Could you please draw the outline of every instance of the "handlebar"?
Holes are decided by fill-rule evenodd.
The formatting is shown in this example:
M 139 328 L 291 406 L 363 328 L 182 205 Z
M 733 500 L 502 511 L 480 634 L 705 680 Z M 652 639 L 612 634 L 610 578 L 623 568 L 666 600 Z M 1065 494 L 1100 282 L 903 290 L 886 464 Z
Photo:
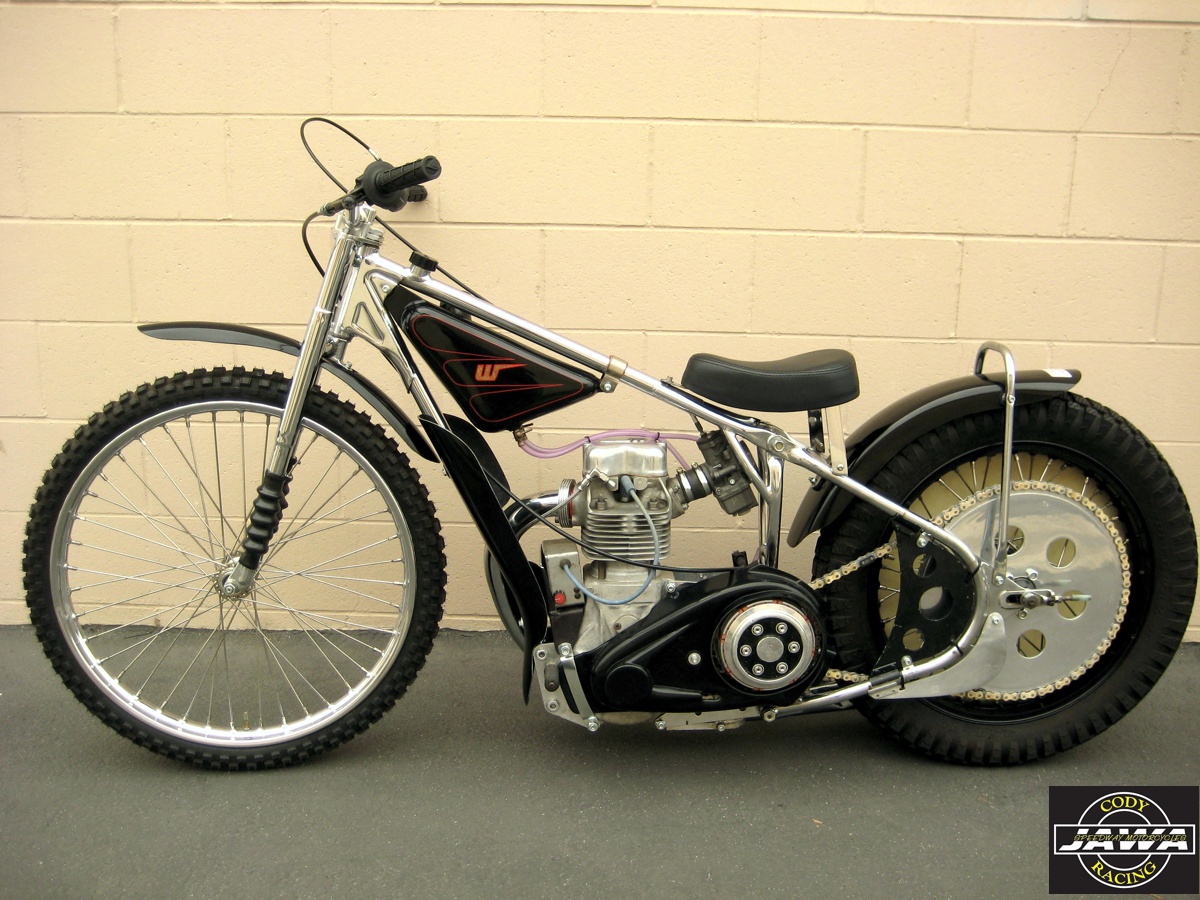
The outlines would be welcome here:
M 394 167 L 382 160 L 377 160 L 369 164 L 356 181 L 354 189 L 342 197 L 321 207 L 320 213 L 330 215 L 339 209 L 348 208 L 364 200 L 376 206 L 395 212 L 409 202 L 417 202 L 427 198 L 427 191 L 421 185 L 437 178 L 442 173 L 439 161 L 434 156 L 427 156 L 421 159 L 399 166 Z

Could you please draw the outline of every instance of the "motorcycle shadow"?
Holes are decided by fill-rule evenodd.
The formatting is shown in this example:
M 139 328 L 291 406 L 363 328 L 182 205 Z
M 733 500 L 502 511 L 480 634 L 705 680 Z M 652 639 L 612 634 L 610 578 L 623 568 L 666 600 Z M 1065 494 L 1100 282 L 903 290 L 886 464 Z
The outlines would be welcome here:
M 426 666 L 406 696 L 369 732 L 332 755 L 337 756 L 396 752 L 437 758 L 458 757 L 471 745 L 486 754 L 490 745 L 496 753 L 514 752 L 536 756 L 540 765 L 576 765 L 609 759 L 624 766 L 633 764 L 672 770 L 758 761 L 774 767 L 791 759 L 803 759 L 805 767 L 822 766 L 842 770 L 851 759 L 857 767 L 911 761 L 924 766 L 928 761 L 892 744 L 852 709 L 779 719 L 770 724 L 755 720 L 719 733 L 714 729 L 659 732 L 650 719 L 636 724 L 605 724 L 595 733 L 545 712 L 535 690 L 528 705 L 523 704 L 519 689 L 520 654 L 505 635 L 447 632 L 440 635 Z

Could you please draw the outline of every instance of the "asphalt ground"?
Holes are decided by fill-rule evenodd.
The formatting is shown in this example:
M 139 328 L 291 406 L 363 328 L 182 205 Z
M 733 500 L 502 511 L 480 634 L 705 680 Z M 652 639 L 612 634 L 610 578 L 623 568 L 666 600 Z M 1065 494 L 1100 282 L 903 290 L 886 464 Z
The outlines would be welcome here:
M 58 682 L 29 628 L 0 628 L 0 895 L 6 898 L 679 897 L 1024 898 L 1048 896 L 1048 788 L 1052 785 L 1194 785 L 1200 782 L 1200 645 L 1186 645 L 1149 698 L 1107 733 L 1058 757 L 1014 769 L 977 769 L 931 762 L 894 744 L 852 710 L 800 717 L 718 733 L 659 733 L 649 726 L 606 726 L 594 735 L 521 702 L 518 652 L 504 634 L 443 633 L 411 692 L 375 726 L 354 741 L 301 767 L 259 773 L 218 773 L 195 769 L 141 750 L 98 723 Z

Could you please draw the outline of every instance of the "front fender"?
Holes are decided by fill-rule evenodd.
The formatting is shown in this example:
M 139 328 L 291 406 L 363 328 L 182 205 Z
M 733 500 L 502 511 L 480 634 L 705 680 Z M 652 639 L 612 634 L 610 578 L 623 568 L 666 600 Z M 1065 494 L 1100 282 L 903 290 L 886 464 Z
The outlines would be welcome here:
M 139 330 L 148 336 L 164 340 L 197 341 L 259 347 L 299 356 L 300 343 L 286 336 L 252 327 L 220 323 L 196 322 L 169 322 L 140 325 Z M 322 360 L 321 368 L 341 380 L 377 411 L 415 453 L 435 463 L 438 459 L 429 443 L 408 417 L 382 391 L 366 378 L 330 360 Z
M 961 416 L 1002 409 L 1003 375 L 973 374 L 932 385 L 904 397 L 877 413 L 855 431 L 847 441 L 848 474 L 857 481 L 867 484 L 904 447 L 925 432 Z M 837 519 L 851 503 L 853 496 L 833 483 L 824 480 L 817 483 L 804 498 L 788 533 L 787 543 L 794 547 L 807 536 L 818 531 Z M 1020 370 L 1016 375 L 1016 401 L 1019 406 L 1070 392 L 1081 378 L 1078 370 Z

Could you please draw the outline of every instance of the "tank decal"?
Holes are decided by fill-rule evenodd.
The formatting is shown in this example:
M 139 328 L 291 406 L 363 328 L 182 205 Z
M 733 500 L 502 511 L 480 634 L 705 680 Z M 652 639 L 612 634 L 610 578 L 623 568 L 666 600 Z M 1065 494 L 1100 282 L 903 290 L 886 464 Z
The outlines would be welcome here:
M 588 374 L 571 368 L 468 322 L 460 322 L 450 314 L 426 304 L 414 304 L 405 311 L 403 326 L 420 354 L 434 370 L 476 427 L 486 431 L 497 431 L 525 424 L 533 413 L 545 413 L 585 398 L 598 390 L 598 381 Z

